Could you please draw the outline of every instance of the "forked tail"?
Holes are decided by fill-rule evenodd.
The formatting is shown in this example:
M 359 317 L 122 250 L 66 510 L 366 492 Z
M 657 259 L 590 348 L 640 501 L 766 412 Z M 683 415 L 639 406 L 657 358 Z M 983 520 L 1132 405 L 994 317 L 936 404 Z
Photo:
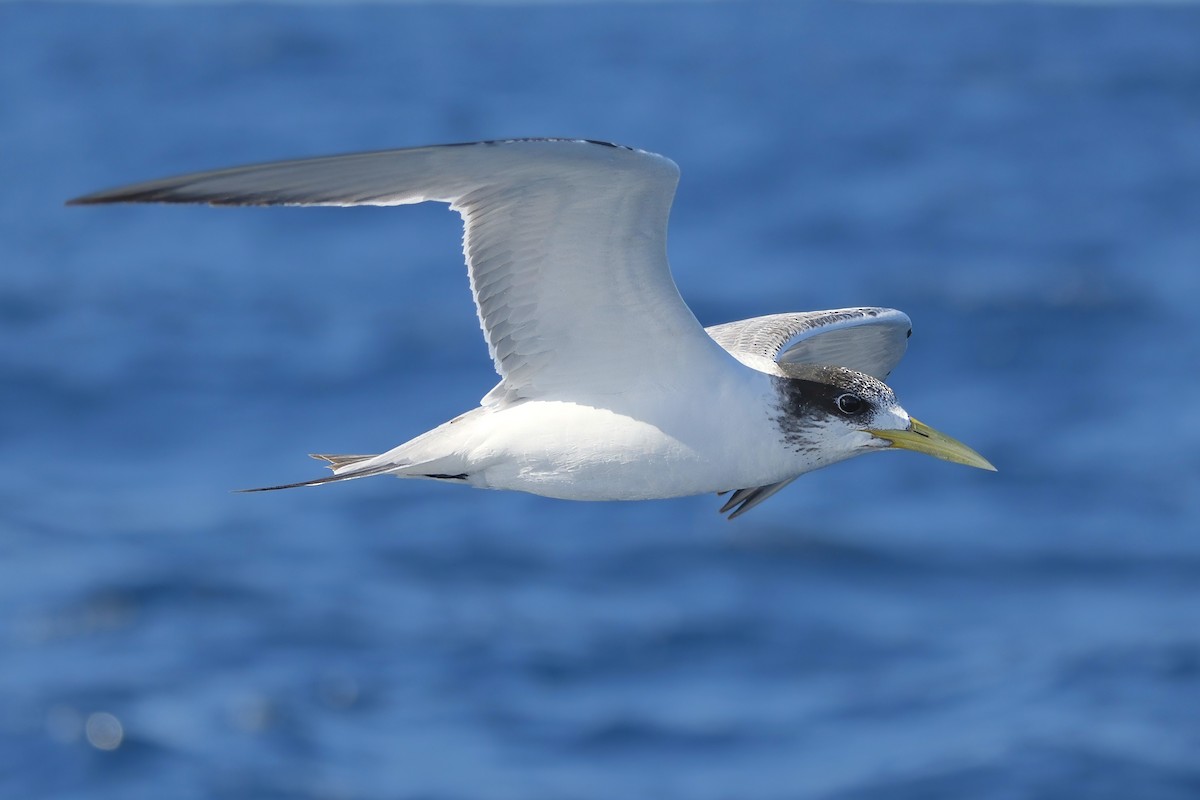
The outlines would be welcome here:
M 270 491 L 331 483 L 382 474 L 397 469 L 398 465 L 392 462 L 354 469 L 354 465 L 374 459 L 376 455 L 348 455 L 310 454 L 312 458 L 326 462 L 330 469 L 335 471 L 335 475 L 295 483 L 239 490 L 241 492 L 255 492 Z

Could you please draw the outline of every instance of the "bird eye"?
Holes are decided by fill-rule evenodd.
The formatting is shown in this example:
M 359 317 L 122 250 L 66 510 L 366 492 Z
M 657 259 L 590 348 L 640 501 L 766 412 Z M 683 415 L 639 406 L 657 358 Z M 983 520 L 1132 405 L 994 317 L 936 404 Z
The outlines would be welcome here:
M 864 410 L 865 403 L 861 398 L 854 394 L 846 393 L 837 397 L 835 401 L 838 410 L 847 415 L 852 415 Z

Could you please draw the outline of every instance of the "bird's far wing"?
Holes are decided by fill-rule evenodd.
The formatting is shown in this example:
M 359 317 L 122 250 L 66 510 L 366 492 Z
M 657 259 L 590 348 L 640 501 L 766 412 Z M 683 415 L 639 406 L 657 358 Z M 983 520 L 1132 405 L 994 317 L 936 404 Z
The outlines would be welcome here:
M 449 203 L 465 220 L 464 246 L 472 291 L 489 349 L 502 382 L 485 400 L 555 396 L 569 399 L 572 391 L 618 391 L 639 380 L 670 382 L 672 375 L 684 376 L 692 364 L 726 358 L 703 330 L 676 290 L 666 258 L 666 223 L 679 172 L 673 161 L 639 150 L 596 142 L 539 139 L 426 147 L 272 163 L 184 175 L 96 193 L 70 201 L 76 204 L 129 202 L 204 203 L 219 205 L 398 205 L 432 201 Z
M 894 309 L 876 308 L 850 308 L 836 310 L 768 315 L 710 327 L 705 330 L 717 343 L 744 363 L 762 371 L 780 375 L 776 363 L 810 364 L 842 366 L 871 375 L 881 380 L 885 379 L 904 355 L 912 325 L 907 315 Z

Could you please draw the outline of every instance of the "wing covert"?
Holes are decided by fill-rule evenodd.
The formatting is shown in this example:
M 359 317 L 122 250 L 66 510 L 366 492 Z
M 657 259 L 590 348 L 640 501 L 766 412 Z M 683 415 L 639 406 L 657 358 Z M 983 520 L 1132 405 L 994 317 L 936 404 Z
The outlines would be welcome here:
M 885 379 L 904 355 L 912 324 L 906 314 L 893 309 L 864 307 L 821 311 L 768 315 L 710 327 L 705 330 L 717 343 L 745 364 L 765 372 L 781 374 L 776 363 L 819 364 L 842 366 L 871 375 L 881 380 Z

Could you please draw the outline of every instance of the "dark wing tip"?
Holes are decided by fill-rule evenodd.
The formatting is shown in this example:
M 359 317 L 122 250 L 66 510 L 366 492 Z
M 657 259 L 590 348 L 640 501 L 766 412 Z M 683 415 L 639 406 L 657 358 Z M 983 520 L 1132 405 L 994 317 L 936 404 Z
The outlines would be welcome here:
M 194 202 L 196 198 L 188 198 L 185 185 L 179 178 L 148 181 L 109 188 L 79 196 L 65 201 L 68 206 L 120 203 L 184 202 L 190 200 Z
M 130 203 L 161 203 L 222 205 L 229 206 L 256 206 L 286 204 L 290 200 L 277 194 L 257 193 L 226 194 L 195 191 L 189 191 L 186 186 L 175 185 L 170 187 L 148 186 L 135 186 L 102 191 L 70 199 L 64 204 L 68 206 L 76 206 Z
M 170 202 L 172 198 L 170 192 L 165 191 L 160 187 L 154 187 L 138 184 L 123 187 L 103 190 L 76 197 L 66 201 L 67 206 L 95 205 L 119 203 Z
M 126 189 L 116 189 L 114 190 L 106 190 L 81 196 L 66 201 L 66 206 L 95 205 L 117 203 L 155 202 L 170 202 L 170 197 L 161 192 L 132 190 Z
M 125 202 L 140 202 L 140 198 L 122 190 L 105 190 L 80 196 L 67 200 L 64 205 L 71 206 L 94 205 Z

